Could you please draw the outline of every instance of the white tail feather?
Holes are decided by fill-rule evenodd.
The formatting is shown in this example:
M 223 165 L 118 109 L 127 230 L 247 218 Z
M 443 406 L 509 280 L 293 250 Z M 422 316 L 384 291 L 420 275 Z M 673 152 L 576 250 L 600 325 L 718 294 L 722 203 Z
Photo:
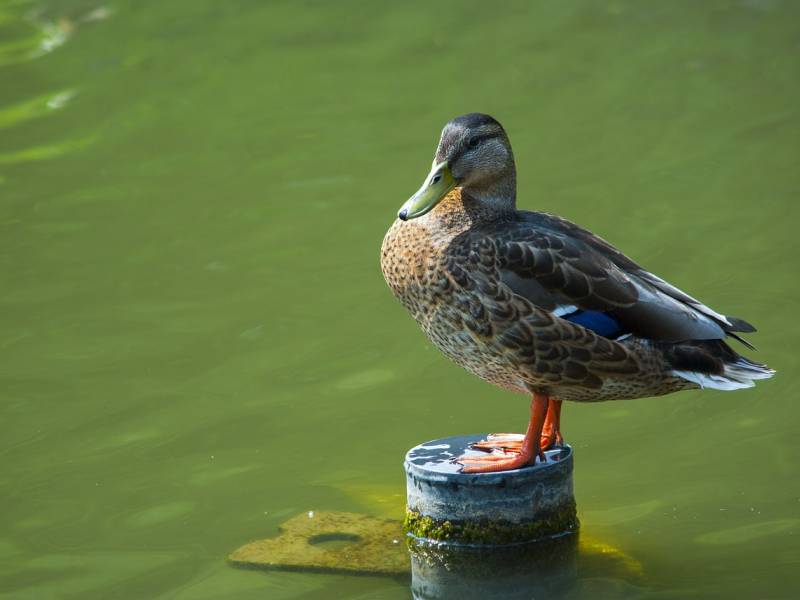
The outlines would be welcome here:
M 672 374 L 697 384 L 702 388 L 707 388 L 723 390 L 733 390 L 753 387 L 756 380 L 771 378 L 775 371 L 763 365 L 752 362 L 741 356 L 736 362 L 725 364 L 723 374 L 711 374 L 680 370 L 672 370 Z

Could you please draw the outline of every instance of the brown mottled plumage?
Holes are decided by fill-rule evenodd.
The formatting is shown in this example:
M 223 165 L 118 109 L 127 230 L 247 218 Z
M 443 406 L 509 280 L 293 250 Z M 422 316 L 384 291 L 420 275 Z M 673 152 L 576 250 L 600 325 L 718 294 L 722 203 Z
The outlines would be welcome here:
M 769 377 L 773 371 L 736 354 L 723 338 L 755 330 L 744 321 L 719 314 L 636 264 L 604 240 L 568 221 L 549 214 L 515 210 L 515 163 L 508 139 L 501 125 L 487 115 L 471 114 L 450 121 L 443 130 L 430 176 L 417 194 L 408 201 L 384 238 L 380 264 L 388 285 L 433 342 L 448 358 L 485 380 L 506 389 L 565 400 L 594 401 L 655 396 L 700 386 L 730 389 L 753 386 L 753 380 Z M 619 334 L 607 337 L 568 319 L 582 312 L 601 313 L 620 326 Z
M 550 240 L 528 229 L 514 242 L 510 233 L 525 225 L 507 214 L 496 220 L 455 189 L 427 216 L 406 224 L 397 220 L 385 237 L 382 250 L 382 267 L 387 283 L 436 346 L 453 361 L 492 384 L 518 392 L 540 391 L 561 399 L 590 401 L 657 395 L 697 386 L 679 377 L 653 376 L 670 368 L 659 351 L 632 338 L 619 343 L 552 315 L 553 304 L 541 308 L 503 282 L 503 271 L 525 273 L 526 264 L 531 273 L 535 273 L 533 242 L 545 248 L 538 272 L 546 271 L 545 277 L 556 278 L 569 289 L 588 296 L 589 286 L 597 282 L 597 300 L 586 300 L 591 307 L 603 302 L 629 304 L 631 293 L 623 283 L 616 290 L 607 279 L 592 279 L 576 266 L 553 262 L 548 246 L 559 244 L 558 237 Z M 580 272 L 580 278 L 566 279 L 561 270 Z

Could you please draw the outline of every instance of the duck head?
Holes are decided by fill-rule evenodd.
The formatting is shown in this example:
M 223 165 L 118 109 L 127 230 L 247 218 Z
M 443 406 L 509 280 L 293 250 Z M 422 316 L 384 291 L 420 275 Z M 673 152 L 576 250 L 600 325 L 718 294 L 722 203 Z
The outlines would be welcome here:
M 478 202 L 487 209 L 501 211 L 515 209 L 516 177 L 514 158 L 506 132 L 497 120 L 486 114 L 471 113 L 453 119 L 444 126 L 430 172 L 419 189 L 399 210 L 398 217 L 403 221 L 413 219 L 427 214 L 454 188 L 461 187 L 463 195 Z

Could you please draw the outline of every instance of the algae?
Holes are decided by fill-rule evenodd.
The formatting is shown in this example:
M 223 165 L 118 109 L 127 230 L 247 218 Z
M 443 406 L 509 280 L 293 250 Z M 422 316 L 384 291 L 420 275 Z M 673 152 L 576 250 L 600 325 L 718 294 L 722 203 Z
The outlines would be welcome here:
M 492 521 L 488 520 L 468 521 L 437 520 L 407 508 L 403 524 L 405 532 L 414 537 L 439 542 L 481 545 L 499 545 L 520 543 L 534 541 L 577 531 L 579 525 L 575 500 L 571 499 L 545 517 L 527 522 Z
M 408 553 L 401 541 L 403 537 L 400 521 L 378 518 L 360 514 L 328 511 L 311 511 L 293 517 L 282 524 L 276 537 L 254 541 L 241 547 L 228 556 L 228 561 L 235 566 L 257 568 L 275 568 L 311 572 L 336 572 L 360 574 L 403 575 L 410 570 Z

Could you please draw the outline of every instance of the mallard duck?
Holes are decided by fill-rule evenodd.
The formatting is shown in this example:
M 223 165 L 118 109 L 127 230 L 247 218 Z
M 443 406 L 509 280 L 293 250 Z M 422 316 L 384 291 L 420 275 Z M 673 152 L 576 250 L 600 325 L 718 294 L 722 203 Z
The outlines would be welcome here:
M 748 322 L 719 313 L 640 266 L 599 236 L 553 214 L 516 210 L 516 167 L 509 139 L 502 125 L 489 115 L 474 113 L 455 118 L 444 125 L 431 170 L 418 191 L 401 207 L 381 246 L 381 268 L 387 284 L 437 348 L 461 367 L 494 385 L 531 396 L 531 416 L 524 437 L 499 433 L 473 446 L 485 453 L 457 458 L 463 472 L 480 473 L 520 468 L 544 459 L 544 450 L 562 443 L 560 416 L 562 401 L 590 402 L 657 396 L 687 389 L 704 388 L 731 390 L 752 387 L 755 381 L 773 376 L 774 370 L 741 356 L 724 341 L 732 337 L 752 349 L 738 334 L 756 331 Z

